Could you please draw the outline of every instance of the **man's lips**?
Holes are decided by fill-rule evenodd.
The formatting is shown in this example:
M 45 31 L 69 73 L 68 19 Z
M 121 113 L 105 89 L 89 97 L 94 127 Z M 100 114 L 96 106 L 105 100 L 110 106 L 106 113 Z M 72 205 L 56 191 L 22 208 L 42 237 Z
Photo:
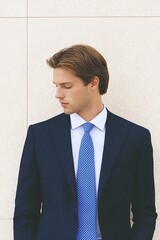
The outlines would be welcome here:
M 64 102 L 60 102 L 62 107 L 66 107 L 68 103 Z

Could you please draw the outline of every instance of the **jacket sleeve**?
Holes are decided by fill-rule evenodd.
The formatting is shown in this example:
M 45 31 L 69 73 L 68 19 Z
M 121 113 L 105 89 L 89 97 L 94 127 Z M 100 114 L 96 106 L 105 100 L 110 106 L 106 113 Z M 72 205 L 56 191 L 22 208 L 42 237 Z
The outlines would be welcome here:
M 18 180 L 16 197 L 15 201 L 14 220 L 14 240 L 35 240 L 39 221 L 41 204 L 41 199 L 40 182 L 34 147 L 34 142 L 32 126 L 30 126 L 27 135 L 23 151 L 21 160 Z
M 144 141 L 141 153 L 139 164 L 137 168 L 137 173 L 135 179 L 134 192 L 132 206 L 133 220 L 132 235 L 131 240 L 152 240 L 153 234 L 155 229 L 155 225 L 157 216 L 155 208 L 155 190 L 154 186 L 153 165 L 153 153 L 150 134 L 148 130 L 147 131 L 145 135 L 144 140 Z

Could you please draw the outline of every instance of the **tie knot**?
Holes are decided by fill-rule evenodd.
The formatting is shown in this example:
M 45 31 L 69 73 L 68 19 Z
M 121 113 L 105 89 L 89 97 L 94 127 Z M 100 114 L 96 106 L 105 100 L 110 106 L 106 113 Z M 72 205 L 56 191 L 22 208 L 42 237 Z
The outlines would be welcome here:
M 94 125 L 93 124 L 88 122 L 88 123 L 83 124 L 84 131 L 86 132 L 90 132 Z

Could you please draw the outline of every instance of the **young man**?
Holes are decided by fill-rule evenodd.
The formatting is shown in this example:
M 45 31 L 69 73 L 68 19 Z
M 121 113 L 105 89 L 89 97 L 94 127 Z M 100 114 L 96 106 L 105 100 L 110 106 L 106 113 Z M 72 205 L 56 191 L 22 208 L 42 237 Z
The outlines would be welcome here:
M 104 107 L 101 97 L 107 91 L 109 78 L 106 60 L 93 47 L 82 45 L 76 45 L 69 48 L 63 49 L 51 57 L 47 62 L 53 69 L 53 82 L 56 87 L 56 96 L 65 112 L 46 121 L 30 126 L 28 132 L 22 156 L 18 182 L 14 218 L 14 240 L 95 240 L 99 239 L 108 240 L 151 240 L 154 232 L 157 215 L 155 209 L 155 198 L 152 149 L 150 134 L 148 130 L 113 114 Z M 130 223 L 130 214 L 131 210 L 133 215 L 133 224 Z

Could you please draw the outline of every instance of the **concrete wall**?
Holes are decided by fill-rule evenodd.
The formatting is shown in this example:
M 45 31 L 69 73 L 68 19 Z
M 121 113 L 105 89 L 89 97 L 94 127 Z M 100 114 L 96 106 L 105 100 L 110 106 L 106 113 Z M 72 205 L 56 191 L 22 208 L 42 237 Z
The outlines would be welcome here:
M 108 94 L 103 97 L 105 105 L 113 112 L 150 129 L 153 143 L 155 160 L 155 174 L 157 211 L 160 212 L 160 132 L 159 124 L 160 122 L 160 82 L 159 78 L 160 72 L 160 0 L 133 0 L 135 1 L 121 0 L 114 1 L 108 0 L 81 0 L 77 1 L 73 0 L 41 0 L 37 1 L 25 0 L 1 0 L 0 7 L 0 110 L 1 114 L 0 121 L 0 240 L 13 240 L 12 225 L 15 193 L 19 166 L 22 149 L 28 125 L 48 118 L 62 111 L 58 103 L 54 98 L 54 88 L 52 82 L 52 71 L 46 64 L 45 60 L 55 52 L 65 47 L 78 43 L 83 43 L 91 45 L 101 52 L 107 60 L 110 74 L 110 81 Z M 154 240 L 160 239 L 160 222 L 158 218 Z

